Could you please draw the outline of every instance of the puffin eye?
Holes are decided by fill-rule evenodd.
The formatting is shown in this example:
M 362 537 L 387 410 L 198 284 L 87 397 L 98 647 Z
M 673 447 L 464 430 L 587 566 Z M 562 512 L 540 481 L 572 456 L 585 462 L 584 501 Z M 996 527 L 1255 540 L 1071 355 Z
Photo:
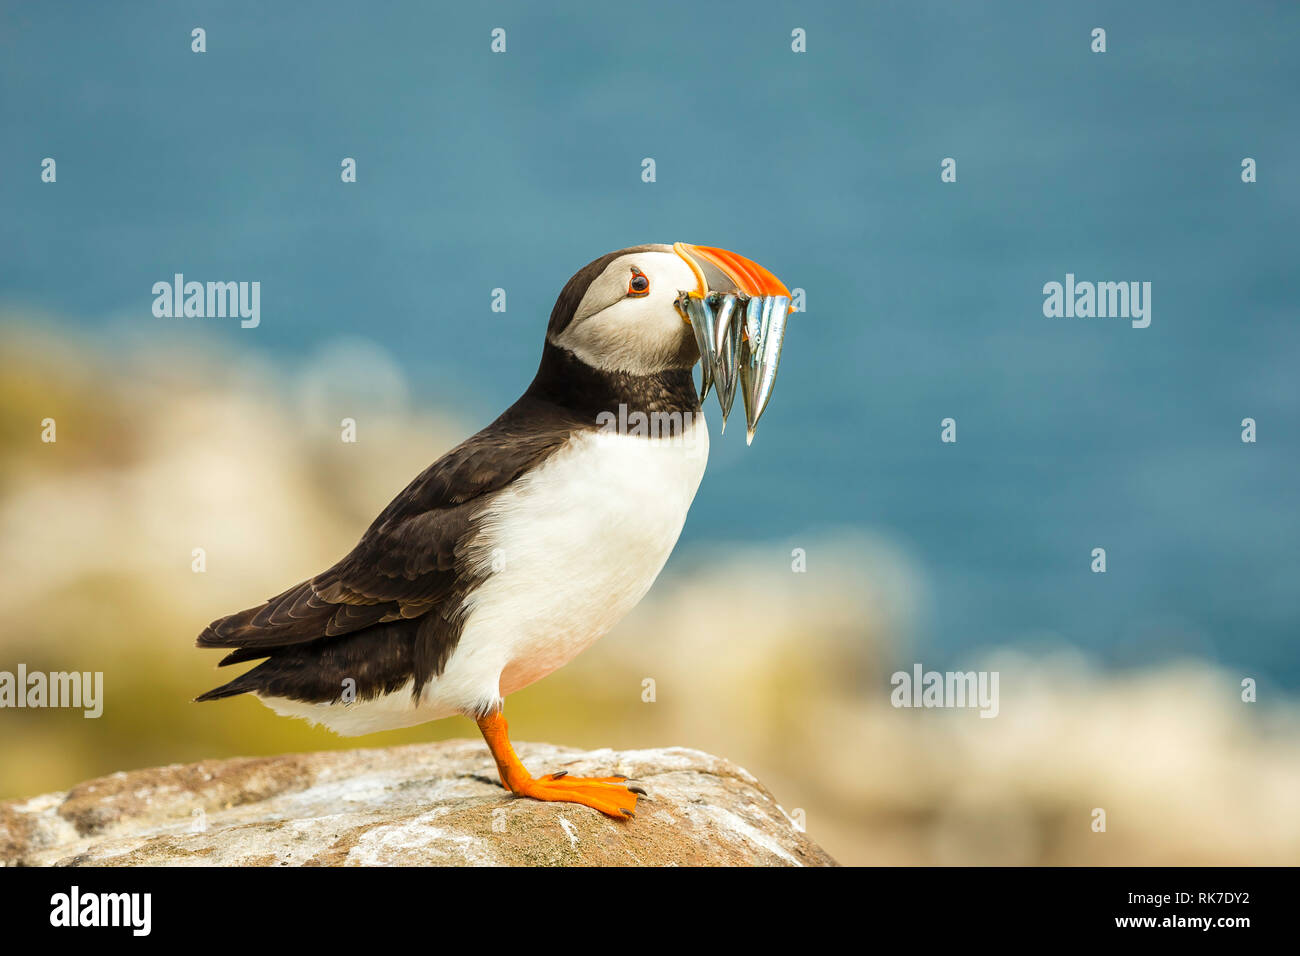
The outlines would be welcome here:
M 640 297 L 648 294 L 650 285 L 648 277 L 634 267 L 632 276 L 629 282 L 627 295 L 634 297 Z

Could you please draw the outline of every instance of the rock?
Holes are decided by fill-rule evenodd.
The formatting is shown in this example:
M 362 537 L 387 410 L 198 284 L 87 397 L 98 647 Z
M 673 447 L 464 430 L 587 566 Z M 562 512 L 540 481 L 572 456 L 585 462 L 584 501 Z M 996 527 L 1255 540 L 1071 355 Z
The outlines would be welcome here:
M 628 775 L 647 789 L 634 820 L 616 821 L 584 806 L 515 798 L 503 792 L 483 743 L 465 740 L 387 748 L 208 761 L 118 773 L 33 799 L 0 803 L 0 863 L 11 865 L 654 865 L 836 865 L 828 855 L 795 828 L 770 793 L 748 772 L 721 758 L 686 748 L 587 752 L 541 744 L 516 744 L 517 752 L 534 773 L 567 770 L 575 775 Z

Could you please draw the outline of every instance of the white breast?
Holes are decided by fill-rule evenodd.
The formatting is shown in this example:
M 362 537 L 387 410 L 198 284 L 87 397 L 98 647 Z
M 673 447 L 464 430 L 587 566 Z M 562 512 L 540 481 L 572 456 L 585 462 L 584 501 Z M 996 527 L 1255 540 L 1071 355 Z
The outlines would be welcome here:
M 700 415 L 683 437 L 653 439 L 608 432 L 584 432 L 498 499 L 491 516 L 483 523 L 481 559 L 493 567 L 492 577 L 470 597 L 471 611 L 444 678 L 478 680 L 495 670 L 501 697 L 552 673 L 613 627 L 645 594 L 661 570 L 677 540 L 704 471 L 708 448 L 707 428 Z
M 558 669 L 608 631 L 645 595 L 664 565 L 679 536 L 707 463 L 708 435 L 703 415 L 697 413 L 684 435 L 655 439 L 606 431 L 580 433 L 537 468 L 516 480 L 484 517 L 471 556 L 490 576 L 467 600 L 467 615 L 461 636 L 442 674 L 427 685 L 418 706 L 412 704 L 410 686 L 380 699 L 341 705 L 314 705 L 264 698 L 276 711 L 322 723 L 343 734 L 357 734 L 418 724 L 428 720 L 499 706 L 502 698 Z

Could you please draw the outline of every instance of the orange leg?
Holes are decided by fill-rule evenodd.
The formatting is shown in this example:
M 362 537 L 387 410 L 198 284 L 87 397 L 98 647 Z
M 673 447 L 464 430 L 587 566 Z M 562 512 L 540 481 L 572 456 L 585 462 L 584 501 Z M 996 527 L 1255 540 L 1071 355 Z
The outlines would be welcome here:
M 514 794 L 545 801 L 573 802 L 593 808 L 611 817 L 620 818 L 633 816 L 638 794 L 645 795 L 643 790 L 627 785 L 624 777 L 585 778 L 571 777 L 564 771 L 535 778 L 530 775 L 515 753 L 509 741 L 507 722 L 499 711 L 476 721 L 495 760 L 503 786 Z

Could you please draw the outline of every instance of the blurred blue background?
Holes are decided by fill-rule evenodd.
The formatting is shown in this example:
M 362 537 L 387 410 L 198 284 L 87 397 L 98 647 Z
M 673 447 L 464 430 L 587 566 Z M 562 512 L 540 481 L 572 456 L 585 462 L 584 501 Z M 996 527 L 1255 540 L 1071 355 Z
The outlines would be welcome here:
M 737 427 L 715 443 L 710 468 L 682 540 L 687 548 L 715 539 L 799 542 L 848 527 L 888 538 L 922 570 L 927 590 L 911 636 L 928 667 L 963 666 L 977 648 L 1060 637 L 1117 666 L 1192 653 L 1269 682 L 1300 686 L 1297 654 L 1297 310 L 1295 306 L 1300 6 L 1282 4 L 1097 3 L 1073 10 L 1035 3 L 553 5 L 291 4 L 5 4 L 0 23 L 0 303 L 55 315 L 69 337 L 123 323 L 199 332 L 288 366 L 323 341 L 362 334 L 396 357 L 420 400 L 459 410 L 469 428 L 487 423 L 532 378 L 552 300 L 571 273 L 599 254 L 639 242 L 684 240 L 736 249 L 808 294 L 790 330 L 777 393 L 751 450 Z M 262 326 L 244 331 L 235 320 L 153 318 L 151 285 L 180 271 L 195 279 L 261 281 Z M 1041 287 L 1070 271 L 1080 279 L 1152 282 L 1152 326 L 1141 331 L 1118 319 L 1045 319 Z M 1107 548 L 1108 574 L 1089 573 L 1092 548 Z M 339 182 L 341 158 L 357 158 L 358 183 Z M 940 443 L 940 419 L 957 419 L 958 444 Z M 57 186 L 39 182 L 44 156 L 58 160 Z M 1240 442 L 1242 418 L 1258 420 L 1258 444 Z M 488 51 L 493 27 L 506 28 L 508 53 Z M 492 288 L 508 290 L 508 313 L 489 311 Z M 958 182 L 940 183 L 942 158 L 957 158 Z M 1259 182 L 1242 184 L 1240 161 L 1257 159 Z M 1107 29 L 1108 52 L 1090 52 L 1090 30 Z M 206 28 L 208 52 L 190 52 L 192 27 Z M 790 52 L 792 28 L 807 30 L 807 53 Z M 640 181 L 642 158 L 656 159 L 657 183 Z

